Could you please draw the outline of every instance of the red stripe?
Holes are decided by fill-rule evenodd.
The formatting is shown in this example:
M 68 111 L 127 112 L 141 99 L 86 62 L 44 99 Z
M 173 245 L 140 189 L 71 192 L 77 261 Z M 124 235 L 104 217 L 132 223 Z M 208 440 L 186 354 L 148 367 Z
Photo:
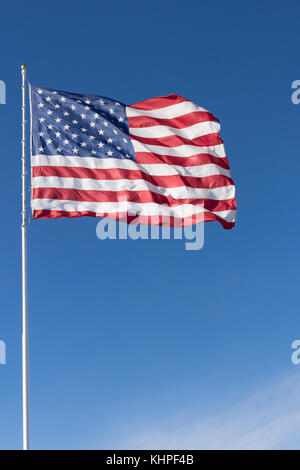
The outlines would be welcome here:
M 139 170 L 117 169 L 119 168 L 107 169 L 94 169 L 78 167 L 73 167 L 37 166 L 33 168 L 33 177 L 49 177 L 53 176 L 63 178 L 88 178 L 98 180 L 121 180 L 125 179 L 130 180 L 144 180 L 154 185 L 167 188 L 184 187 L 188 186 L 192 188 L 217 188 L 232 185 L 233 183 L 232 179 L 223 175 L 217 175 L 201 177 L 197 177 L 177 175 L 164 176 L 152 175 Z
M 128 107 L 130 107 L 143 110 L 149 110 L 158 109 L 166 107 L 183 102 L 185 102 L 190 101 L 178 95 L 174 94 L 171 94 L 167 96 L 162 96 L 148 99 L 134 104 L 132 104 Z
M 171 207 L 172 207 L 184 204 L 203 204 L 205 209 L 216 212 L 218 211 L 235 210 L 236 208 L 236 203 L 234 198 L 220 201 L 219 200 L 203 199 L 190 199 L 174 200 L 171 196 L 166 196 L 150 191 L 120 191 L 116 192 L 112 191 L 82 190 L 63 188 L 34 188 L 32 197 L 35 199 L 48 199 L 63 200 L 85 202 L 117 202 L 125 200 L 136 203 L 149 203 L 166 204 Z
M 151 145 L 155 145 L 169 147 L 176 147 L 184 145 L 193 145 L 201 147 L 205 146 L 214 146 L 218 145 L 223 144 L 223 142 L 218 133 L 211 133 L 206 135 L 198 137 L 194 139 L 187 139 L 181 136 L 175 135 L 168 136 L 156 138 L 150 138 L 142 137 L 134 135 L 130 135 L 131 140 L 136 140 L 145 144 Z
M 226 157 L 216 157 L 212 155 L 208 154 L 200 154 L 189 157 L 180 157 L 164 155 L 155 154 L 150 152 L 135 152 L 136 162 L 140 164 L 161 164 L 176 165 L 184 167 L 188 167 L 209 164 L 215 164 L 225 169 L 230 169 L 228 161 Z
M 125 213 L 121 213 L 113 215 L 109 214 L 98 214 L 90 211 L 76 212 L 59 211 L 43 210 L 33 210 L 33 219 L 51 218 L 78 217 L 86 216 L 97 217 L 105 217 L 116 220 L 125 221 L 124 219 L 126 215 Z M 192 225 L 197 223 L 196 216 L 192 216 L 185 219 L 178 219 L 173 217 L 167 220 L 169 221 L 168 226 L 174 227 L 175 226 L 183 226 Z M 225 229 L 231 229 L 235 225 L 235 221 L 230 223 L 225 221 L 216 215 L 212 213 L 204 213 L 204 218 L 204 222 L 211 221 L 219 221 Z M 150 221 L 154 225 L 166 225 L 164 218 L 158 215 L 155 220 L 146 216 L 141 216 L 143 217 L 139 217 L 138 223 L 150 225 Z M 137 219 L 137 215 L 132 215 L 127 217 L 127 222 L 131 224 L 133 220 Z
M 215 121 L 220 121 L 211 114 L 212 113 L 202 111 L 197 111 L 190 113 L 170 119 L 155 118 L 143 116 L 132 117 L 128 117 L 129 128 L 137 128 L 150 127 L 159 125 L 163 125 L 174 128 L 182 129 L 202 122 Z

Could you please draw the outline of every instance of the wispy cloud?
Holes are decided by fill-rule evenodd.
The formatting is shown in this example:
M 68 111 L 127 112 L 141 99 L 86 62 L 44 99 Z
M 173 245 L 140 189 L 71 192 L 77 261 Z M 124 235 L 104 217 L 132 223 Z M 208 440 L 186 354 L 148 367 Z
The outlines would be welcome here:
M 199 406 L 194 412 L 191 406 L 189 410 L 178 410 L 177 417 L 172 417 L 167 421 L 141 425 L 140 429 L 127 429 L 127 437 L 119 448 L 152 449 L 275 449 L 300 448 L 300 379 L 294 376 L 279 381 L 257 391 L 235 405 L 217 412 L 208 414 L 199 413 Z

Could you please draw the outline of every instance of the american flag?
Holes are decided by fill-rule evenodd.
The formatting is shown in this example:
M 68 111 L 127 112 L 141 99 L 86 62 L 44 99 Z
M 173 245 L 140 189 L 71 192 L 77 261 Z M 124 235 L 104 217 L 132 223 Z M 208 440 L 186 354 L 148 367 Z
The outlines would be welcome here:
M 234 227 L 236 213 L 235 190 L 222 140 L 219 135 L 220 127 L 218 120 L 207 110 L 176 94 L 149 99 L 129 106 L 105 97 L 77 94 L 30 85 L 32 150 L 31 158 L 32 172 L 32 203 L 33 219 L 87 216 L 106 217 L 155 225 L 183 226 L 203 221 L 218 221 L 227 229 Z

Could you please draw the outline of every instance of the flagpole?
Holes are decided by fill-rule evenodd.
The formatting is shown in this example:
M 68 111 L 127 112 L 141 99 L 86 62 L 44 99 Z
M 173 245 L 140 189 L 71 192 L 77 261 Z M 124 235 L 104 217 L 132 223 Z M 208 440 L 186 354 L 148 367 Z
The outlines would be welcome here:
M 22 224 L 21 228 L 22 232 L 22 398 L 23 420 L 23 450 L 29 450 L 29 399 L 28 370 L 28 324 L 27 301 L 27 248 L 26 203 L 26 105 L 25 94 L 26 72 L 26 65 L 21 65 L 22 83 Z

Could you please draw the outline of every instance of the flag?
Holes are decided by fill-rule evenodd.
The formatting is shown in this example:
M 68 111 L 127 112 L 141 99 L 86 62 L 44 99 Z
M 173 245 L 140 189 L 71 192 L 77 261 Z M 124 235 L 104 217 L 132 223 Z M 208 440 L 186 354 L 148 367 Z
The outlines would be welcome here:
M 220 129 L 219 121 L 207 110 L 176 94 L 148 99 L 129 106 L 110 98 L 57 91 L 30 85 L 31 114 L 31 140 L 32 192 L 31 205 L 34 219 L 87 216 L 106 217 L 155 225 L 182 226 L 205 221 L 219 221 L 226 230 L 234 226 L 236 210 L 235 189 L 223 143 L 219 135 Z

